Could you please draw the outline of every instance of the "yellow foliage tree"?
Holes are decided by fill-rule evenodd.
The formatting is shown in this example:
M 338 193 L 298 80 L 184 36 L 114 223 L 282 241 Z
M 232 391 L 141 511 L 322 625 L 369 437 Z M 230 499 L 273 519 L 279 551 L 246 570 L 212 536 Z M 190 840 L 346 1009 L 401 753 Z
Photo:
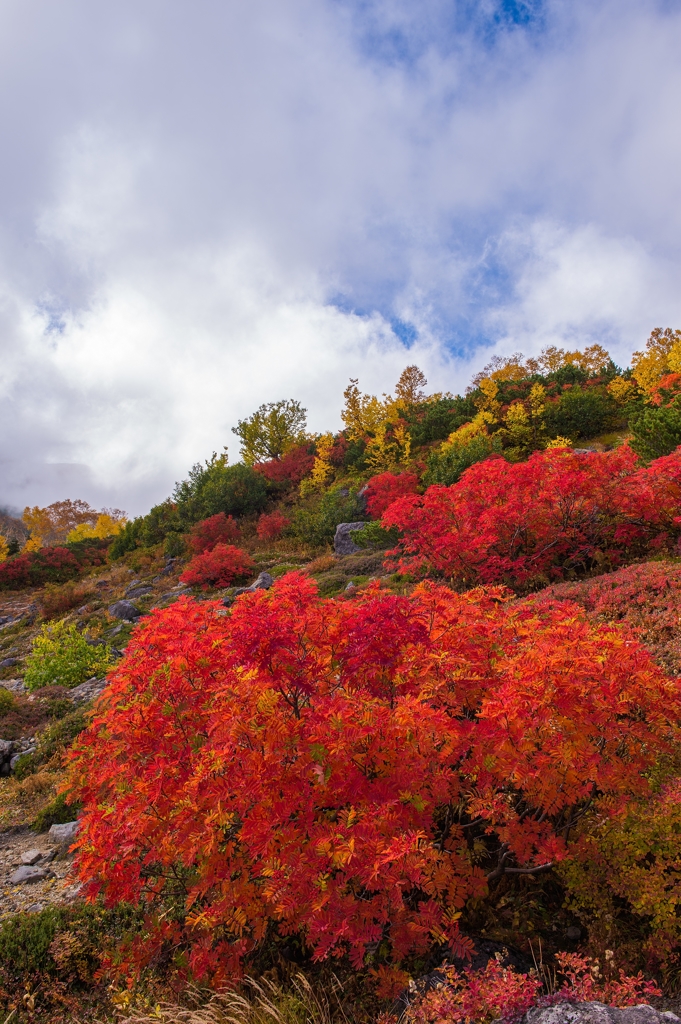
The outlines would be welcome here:
M 638 387 L 636 381 L 632 380 L 628 380 L 618 375 L 608 384 L 607 389 L 608 392 L 618 405 L 623 406 L 635 398 L 638 392 Z
M 24 547 L 25 551 L 35 551 L 43 547 L 56 545 L 72 539 L 81 539 L 85 537 L 105 537 L 117 532 L 125 522 L 125 514 L 117 509 L 106 509 L 100 513 L 90 507 L 88 503 L 79 499 L 67 499 L 42 508 L 37 506 L 25 508 L 21 518 L 31 533 Z
M 632 371 L 637 384 L 644 393 L 649 394 L 655 387 L 662 376 L 669 372 L 678 372 L 669 363 L 670 355 L 675 365 L 677 365 L 678 351 L 681 344 L 681 330 L 655 328 L 652 332 L 646 343 L 645 351 L 634 352 L 632 359 Z
M 9 544 L 4 536 L 0 535 L 0 563 L 6 561 L 9 555 Z
M 311 477 L 312 483 L 317 487 L 323 487 L 333 472 L 333 468 L 330 462 L 330 455 L 334 445 L 334 438 L 332 433 L 326 433 L 316 440 L 316 454 Z
M 497 398 L 499 388 L 496 380 L 489 378 L 483 378 L 479 383 L 478 387 L 481 394 L 476 398 L 475 403 L 479 411 L 487 412 L 496 420 L 500 411 L 501 405 Z
M 351 440 L 361 440 L 365 442 L 365 460 L 374 469 L 384 469 L 408 462 L 410 455 L 411 441 L 408 429 L 401 417 L 402 402 L 384 394 L 382 401 L 375 396 L 361 393 L 357 379 L 351 379 L 344 393 L 345 405 L 341 415 Z M 402 374 L 403 394 L 414 394 L 413 386 L 418 383 L 420 371 L 415 367 L 407 367 L 408 371 L 416 370 L 405 378 L 406 371 Z
M 124 515 L 117 510 L 99 513 L 95 524 L 82 523 L 75 527 L 67 536 L 66 541 L 71 542 L 91 538 L 103 539 L 118 534 L 123 528 L 126 521 Z
M 403 370 L 395 388 L 395 401 L 407 410 L 425 401 L 426 397 L 423 389 L 428 383 L 424 373 L 415 365 L 410 365 Z

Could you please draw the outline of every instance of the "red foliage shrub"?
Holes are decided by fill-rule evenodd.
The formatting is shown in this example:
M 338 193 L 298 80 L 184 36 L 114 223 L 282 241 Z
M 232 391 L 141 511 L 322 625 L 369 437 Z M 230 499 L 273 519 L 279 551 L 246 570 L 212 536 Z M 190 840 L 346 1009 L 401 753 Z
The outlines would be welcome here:
M 0 589 L 19 589 L 24 587 L 39 586 L 48 582 L 59 583 L 72 579 L 79 574 L 81 566 L 75 555 L 68 549 L 61 547 L 49 547 L 27 554 L 23 554 L 0 563 Z
M 518 1021 L 532 1005 L 550 1004 L 562 1001 L 580 1002 L 598 1001 L 615 1007 L 634 1006 L 662 994 L 654 982 L 644 980 L 642 975 L 628 976 L 620 970 L 616 977 L 610 961 L 603 972 L 598 961 L 575 954 L 559 953 L 557 957 L 560 972 L 565 979 L 559 990 L 548 998 L 540 999 L 542 983 L 536 975 L 519 974 L 511 967 L 507 968 L 491 959 L 483 970 L 461 973 L 450 967 L 442 968 L 444 983 L 426 994 L 407 1010 L 404 1018 L 407 1024 L 467 1024 L 472 1021 L 482 1024 L 496 1020 L 507 1022 Z
M 509 600 L 501 589 L 460 595 L 423 583 L 409 596 L 396 596 L 373 585 L 352 601 L 321 600 L 310 577 L 291 572 L 268 590 L 241 595 L 228 616 L 220 603 L 183 600 L 153 613 L 134 634 L 91 723 L 71 755 L 71 792 L 83 802 L 77 869 L 91 899 L 146 901 L 152 916 L 145 941 L 132 948 L 129 963 L 144 963 L 167 941 L 189 949 L 189 969 L 218 983 L 239 972 L 242 960 L 274 926 L 283 934 L 302 932 L 316 959 L 346 953 L 358 968 L 379 941 L 390 965 L 438 940 L 464 956 L 470 943 L 458 930 L 458 916 L 468 897 L 484 895 L 489 881 L 509 872 L 542 871 L 569 855 L 586 806 L 603 822 L 636 799 L 647 801 L 655 778 L 647 769 L 679 740 L 681 693 L 628 634 L 590 625 L 572 603 L 554 603 L 547 611 Z
M 466 470 L 458 482 L 450 486 L 431 486 L 423 496 L 401 497 L 388 508 L 381 519 L 384 526 L 402 531 L 400 567 L 414 571 L 436 570 L 462 585 L 499 582 L 523 586 L 606 563 L 614 565 L 643 553 L 670 545 L 679 532 L 681 501 L 681 450 L 659 459 L 646 468 L 637 468 L 637 457 L 626 444 L 613 452 L 579 454 L 566 448 L 535 452 L 526 462 L 511 464 L 495 456 Z
M 247 552 L 235 546 L 219 543 L 212 549 L 194 557 L 179 578 L 183 582 L 192 585 L 201 585 L 204 589 L 229 586 L 233 581 L 249 575 L 255 569 L 255 564 Z
M 288 483 L 297 484 L 312 471 L 315 457 L 310 451 L 310 445 L 303 445 L 292 448 L 280 459 L 274 459 L 255 464 L 253 468 L 259 472 L 268 480 L 273 483 Z
M 681 674 L 681 637 L 678 632 L 681 619 L 681 564 L 656 561 L 628 566 L 608 574 L 580 581 L 560 583 L 545 589 L 531 600 L 546 602 L 558 599 L 574 601 L 582 606 L 593 622 L 622 622 L 633 628 L 661 666 L 675 675 Z
M 240 539 L 241 534 L 238 526 L 232 516 L 227 517 L 223 511 L 195 524 L 191 529 L 188 539 L 190 550 L 197 554 L 213 550 L 217 544 L 232 544 Z
M 368 482 L 366 491 L 367 509 L 372 518 L 380 518 L 386 510 L 396 499 L 405 495 L 409 495 L 418 493 L 419 478 L 413 473 L 406 473 L 396 474 L 385 472 L 372 477 Z
M 290 525 L 290 520 L 281 512 L 276 510 L 269 514 L 262 513 L 259 518 L 257 526 L 257 535 L 259 539 L 266 541 L 272 541 L 278 539 L 286 528 Z
M 329 462 L 336 467 L 340 467 L 344 465 L 346 455 L 350 446 L 347 437 L 341 433 L 335 440 L 329 456 Z

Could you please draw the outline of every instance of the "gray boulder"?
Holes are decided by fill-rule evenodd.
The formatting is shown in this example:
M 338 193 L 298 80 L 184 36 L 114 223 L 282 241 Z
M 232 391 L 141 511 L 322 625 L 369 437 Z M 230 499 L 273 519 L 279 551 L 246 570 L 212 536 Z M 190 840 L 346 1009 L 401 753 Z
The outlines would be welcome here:
M 146 595 L 153 591 L 153 587 L 150 585 L 141 585 L 134 587 L 130 587 L 126 592 L 126 598 L 132 599 L 136 599 Z
M 224 599 L 223 604 L 229 606 L 238 595 L 245 593 L 254 592 L 261 589 L 269 589 L 272 585 L 274 581 L 270 573 L 262 571 L 253 583 L 246 587 L 238 587 L 229 596 Z
M 107 687 L 107 680 L 103 678 L 92 677 L 69 691 L 68 696 L 71 701 L 76 705 L 87 703 L 95 699 Z
M 20 663 L 20 659 L 15 657 L 9 657 L 0 661 L 0 668 L 11 667 L 18 665 Z
M 35 883 L 43 880 L 51 876 L 52 872 L 46 869 L 34 867 L 36 866 L 23 865 L 16 870 L 10 877 L 10 884 L 14 885 Z
M 78 820 L 60 824 L 53 824 L 50 828 L 48 834 L 48 839 L 61 845 L 71 845 L 75 840 L 78 827 Z
M 129 600 L 120 600 L 109 607 L 108 612 L 112 617 L 128 621 L 133 621 L 142 615 L 141 611 Z
M 355 544 L 351 536 L 353 532 L 363 529 L 367 524 L 364 522 L 338 523 L 334 537 L 334 554 L 341 556 L 354 554 L 362 550 L 359 546 Z
M 599 1002 L 559 1002 L 549 1006 L 531 1008 L 523 1017 L 523 1024 L 673 1024 L 680 1019 L 669 1011 L 660 1011 L 647 1004 L 620 1008 L 611 1007 Z

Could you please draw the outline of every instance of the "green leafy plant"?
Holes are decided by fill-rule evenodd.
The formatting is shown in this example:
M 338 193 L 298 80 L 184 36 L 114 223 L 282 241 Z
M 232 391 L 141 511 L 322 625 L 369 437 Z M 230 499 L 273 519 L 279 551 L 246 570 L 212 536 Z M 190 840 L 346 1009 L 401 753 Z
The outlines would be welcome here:
M 91 646 L 74 625 L 62 621 L 49 625 L 44 625 L 33 643 L 32 651 L 26 660 L 25 685 L 30 691 L 51 685 L 59 685 L 71 688 L 78 685 L 94 675 L 105 673 L 112 663 L 111 649 L 107 646 Z
M 245 463 L 249 465 L 267 459 L 278 459 L 305 439 L 306 411 L 297 400 L 283 400 L 278 402 L 262 404 L 249 418 L 240 421 L 232 430 L 241 440 L 241 455 Z

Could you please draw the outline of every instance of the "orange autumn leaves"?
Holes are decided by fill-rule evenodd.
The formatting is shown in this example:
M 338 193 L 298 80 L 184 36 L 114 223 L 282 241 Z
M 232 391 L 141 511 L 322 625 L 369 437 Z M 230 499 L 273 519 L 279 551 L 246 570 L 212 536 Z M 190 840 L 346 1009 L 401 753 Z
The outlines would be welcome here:
M 154 938 L 189 948 L 189 969 L 218 983 L 239 973 L 243 960 L 275 925 L 282 934 L 301 933 L 317 959 L 346 953 L 358 968 L 379 945 L 387 967 L 439 940 L 463 954 L 468 941 L 459 931 L 458 918 L 468 898 L 485 893 L 489 880 L 506 872 L 540 871 L 573 855 L 585 814 L 609 817 L 650 793 L 647 771 L 678 740 L 679 686 L 660 672 L 643 649 L 626 634 L 588 623 L 574 604 L 555 601 L 541 607 L 509 601 L 502 589 L 460 595 L 426 583 L 404 598 L 372 586 L 352 600 L 322 600 L 309 577 L 292 572 L 266 591 L 241 596 L 230 613 L 216 603 L 184 600 L 153 615 L 137 630 L 90 727 L 71 756 L 71 786 L 84 805 L 77 865 L 90 895 L 146 903 L 151 914 L 149 938 L 131 952 L 133 965 L 154 954 Z

